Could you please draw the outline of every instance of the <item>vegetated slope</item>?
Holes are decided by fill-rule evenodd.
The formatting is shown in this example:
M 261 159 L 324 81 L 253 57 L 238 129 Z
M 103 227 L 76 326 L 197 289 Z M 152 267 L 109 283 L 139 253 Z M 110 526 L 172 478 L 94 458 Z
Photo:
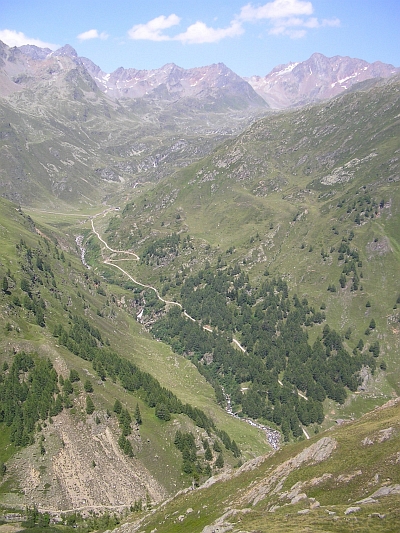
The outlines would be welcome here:
M 326 323 L 336 332 L 348 353 L 377 356 L 378 369 L 373 377 L 366 367 L 361 373 L 357 392 L 341 406 L 325 402 L 326 424 L 334 417 L 352 417 L 367 411 L 378 395 L 382 401 L 398 391 L 399 362 L 398 311 L 400 288 L 398 284 L 399 259 L 399 118 L 400 110 L 398 77 L 361 91 L 344 95 L 325 104 L 269 117 L 257 122 L 236 139 L 227 142 L 206 159 L 180 172 L 137 198 L 112 218 L 106 233 L 111 242 L 124 242 L 142 256 L 141 264 L 132 267 L 134 272 L 153 280 L 166 297 L 179 299 L 184 305 L 191 288 L 194 295 L 213 286 L 209 273 L 199 281 L 194 278 L 208 260 L 222 278 L 239 264 L 244 276 L 249 276 L 251 289 L 244 278 L 242 297 L 233 279 L 228 282 L 228 291 L 214 291 L 215 297 L 198 316 L 206 326 L 214 308 L 221 314 L 236 316 L 229 328 L 223 322 L 215 324 L 219 329 L 234 335 L 253 353 L 268 357 L 268 343 L 261 348 L 253 321 L 258 317 L 262 321 L 267 304 L 257 311 L 264 281 L 282 278 L 292 297 L 296 292 L 299 303 L 304 300 L 312 313 L 323 312 L 324 318 L 321 323 L 309 317 L 307 333 L 310 344 L 323 336 Z M 251 310 L 236 312 L 237 298 L 241 298 Z M 245 390 L 247 379 L 236 376 L 235 381 Z M 245 314 L 249 323 L 245 328 L 236 321 Z M 256 392 L 265 394 L 265 385 L 261 384 Z M 273 324 L 272 335 L 276 334 L 277 323 Z M 343 384 L 343 377 L 335 377 Z
M 103 513 L 107 510 L 119 513 L 133 505 L 147 507 L 195 481 L 204 479 L 224 464 L 214 465 L 218 454 L 213 450 L 208 460 L 196 453 L 182 473 L 182 455 L 174 443 L 177 430 L 192 434 L 200 446 L 202 439 L 219 448 L 226 465 L 235 464 L 241 453 L 234 443 L 235 437 L 247 458 L 266 449 L 265 438 L 254 429 L 235 420 L 218 408 L 211 389 L 193 366 L 149 338 L 135 321 L 135 298 L 130 290 L 115 285 L 111 287 L 91 270 L 84 268 L 72 237 L 77 230 L 86 233 L 83 220 L 78 221 L 76 229 L 65 218 L 52 227 L 48 224 L 39 226 L 17 206 L 1 199 L 1 215 L 0 314 L 2 321 L 1 333 L 0 384 L 1 470 L 0 505 L 18 509 L 34 505 L 56 514 L 62 511 Z M 152 369 L 152 375 L 142 363 L 145 359 Z M 159 382 L 153 375 L 162 376 Z
M 174 532 L 210 533 L 216 531 L 275 533 L 280 532 L 319 531 L 347 532 L 354 531 L 394 532 L 398 529 L 399 514 L 400 482 L 398 465 L 399 461 L 400 414 L 398 401 L 391 401 L 386 407 L 376 409 L 356 422 L 349 423 L 317 436 L 310 441 L 286 447 L 277 453 L 260 458 L 245 464 L 231 477 L 223 476 L 214 478 L 194 492 L 188 492 L 175 498 L 149 515 L 137 519 L 133 516 L 127 524 L 117 530 L 125 533 L 157 531 L 161 533 Z

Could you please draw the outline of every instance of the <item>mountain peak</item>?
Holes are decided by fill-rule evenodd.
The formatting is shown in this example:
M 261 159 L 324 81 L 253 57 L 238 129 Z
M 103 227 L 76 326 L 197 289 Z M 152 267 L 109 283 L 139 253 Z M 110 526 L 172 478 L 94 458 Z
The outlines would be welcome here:
M 78 58 L 78 55 L 76 51 L 73 47 L 68 44 L 67 44 L 53 52 L 52 52 L 48 55 L 59 57 L 65 56 L 73 58 Z
M 52 50 L 48 48 L 44 48 L 38 47 L 35 45 L 31 45 L 27 44 L 29 45 L 23 45 L 19 47 L 19 50 L 25 55 L 35 60 L 42 60 L 46 59 L 47 56 L 52 53 Z
M 378 62 L 372 64 L 360 59 L 340 56 L 329 57 L 317 52 L 303 62 L 286 64 L 277 66 L 266 77 L 253 76 L 247 80 L 256 92 L 273 108 L 280 109 L 299 106 L 314 102 L 331 98 L 350 88 L 355 84 L 375 77 L 387 78 L 400 71 L 391 65 Z

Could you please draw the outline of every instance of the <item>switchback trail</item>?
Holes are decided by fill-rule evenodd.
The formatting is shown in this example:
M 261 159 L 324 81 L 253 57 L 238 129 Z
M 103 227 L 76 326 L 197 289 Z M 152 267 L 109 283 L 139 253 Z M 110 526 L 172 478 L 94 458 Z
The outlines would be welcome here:
M 199 322 L 187 313 L 179 302 L 166 300 L 160 294 L 157 288 L 155 287 L 141 282 L 132 277 L 127 271 L 115 263 L 117 260 L 109 258 L 103 260 L 103 262 L 118 269 L 137 285 L 154 291 L 158 299 L 168 305 L 173 305 L 177 306 L 182 310 L 185 317 L 194 322 Z M 114 253 L 132 255 L 134 260 L 138 261 L 141 258 L 135 253 L 130 251 L 118 250 L 111 248 L 108 244 L 100 235 L 94 227 L 94 218 L 102 214 L 106 214 L 109 210 L 106 210 L 91 218 L 91 224 L 93 232 L 105 247 L 110 251 Z M 246 350 L 235 338 L 233 341 L 245 354 Z M 211 327 L 206 325 L 202 325 L 203 329 L 209 331 L 213 331 Z
M 108 258 L 103 260 L 104 264 L 110 265 L 119 270 L 133 282 L 142 287 L 150 289 L 154 291 L 158 299 L 168 305 L 174 305 L 179 307 L 182 311 L 185 317 L 194 322 L 198 322 L 197 320 L 190 316 L 179 302 L 166 300 L 160 295 L 157 288 L 147 284 L 138 281 L 119 265 L 115 264 L 115 260 Z M 279 449 L 280 438 L 280 434 L 278 431 L 266 426 L 257 423 L 247 418 L 242 418 L 243 421 L 262 430 L 265 434 L 267 440 L 274 450 Z M 93 221 L 95 217 L 91 218 L 91 225 L 94 233 L 103 245 L 110 251 L 114 253 L 132 255 L 134 260 L 140 260 L 139 256 L 133 252 L 121 250 L 113 250 L 104 240 L 95 229 Z M 229 398 L 227 405 L 226 412 L 236 418 L 240 418 L 232 411 Z M 245 348 L 237 340 L 233 338 L 232 341 L 243 353 L 247 353 Z M 213 330 L 209 325 L 201 325 L 204 330 L 212 332 Z M 105 210 L 104 214 L 109 210 Z

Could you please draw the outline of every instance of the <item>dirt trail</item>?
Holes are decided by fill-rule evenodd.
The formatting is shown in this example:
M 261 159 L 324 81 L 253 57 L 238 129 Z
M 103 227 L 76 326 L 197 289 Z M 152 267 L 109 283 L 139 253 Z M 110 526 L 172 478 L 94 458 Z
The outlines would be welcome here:
M 154 291 L 158 298 L 167 305 L 175 305 L 181 308 L 185 317 L 194 322 L 199 322 L 192 317 L 184 310 L 182 305 L 178 302 L 170 301 L 166 300 L 160 296 L 159 291 L 154 287 L 138 281 L 129 274 L 128 272 L 108 258 L 109 259 L 104 259 L 104 263 L 118 269 L 132 281 L 136 284 L 145 288 L 148 288 Z M 278 449 L 280 445 L 280 436 L 279 432 L 269 427 L 257 423 L 247 418 L 242 418 L 241 420 L 249 424 L 262 430 L 265 434 L 267 440 L 273 449 Z M 93 219 L 92 217 L 91 224 L 94 232 L 99 239 L 106 247 L 109 250 L 116 253 L 126 253 L 134 255 L 138 259 L 140 258 L 133 252 L 125 252 L 121 250 L 114 250 L 108 246 L 108 245 L 101 237 L 95 229 Z M 233 338 L 232 341 L 245 355 L 246 349 L 241 345 L 237 339 Z M 230 407 L 230 401 L 227 403 L 226 412 L 233 417 L 237 417 L 237 415 L 233 413 Z M 207 331 L 212 332 L 213 328 L 208 325 L 202 325 L 202 328 Z

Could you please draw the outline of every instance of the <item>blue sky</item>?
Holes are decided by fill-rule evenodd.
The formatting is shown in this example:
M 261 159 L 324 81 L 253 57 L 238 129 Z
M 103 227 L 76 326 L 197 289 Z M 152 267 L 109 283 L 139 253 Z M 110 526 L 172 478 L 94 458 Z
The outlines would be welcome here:
M 167 63 L 174 63 L 184 68 L 196 67 L 222 62 L 241 76 L 266 75 L 276 65 L 306 60 L 315 51 L 330 57 L 336 55 L 355 57 L 372 62 L 378 60 L 400 67 L 400 0 L 275 0 L 256 2 L 233 0 L 110 0 L 106 1 L 84 0 L 0 0 L 0 39 L 11 47 L 29 43 L 54 49 L 67 43 L 74 47 L 80 56 L 88 57 L 106 72 L 111 72 L 120 66 L 141 69 L 156 69 Z

